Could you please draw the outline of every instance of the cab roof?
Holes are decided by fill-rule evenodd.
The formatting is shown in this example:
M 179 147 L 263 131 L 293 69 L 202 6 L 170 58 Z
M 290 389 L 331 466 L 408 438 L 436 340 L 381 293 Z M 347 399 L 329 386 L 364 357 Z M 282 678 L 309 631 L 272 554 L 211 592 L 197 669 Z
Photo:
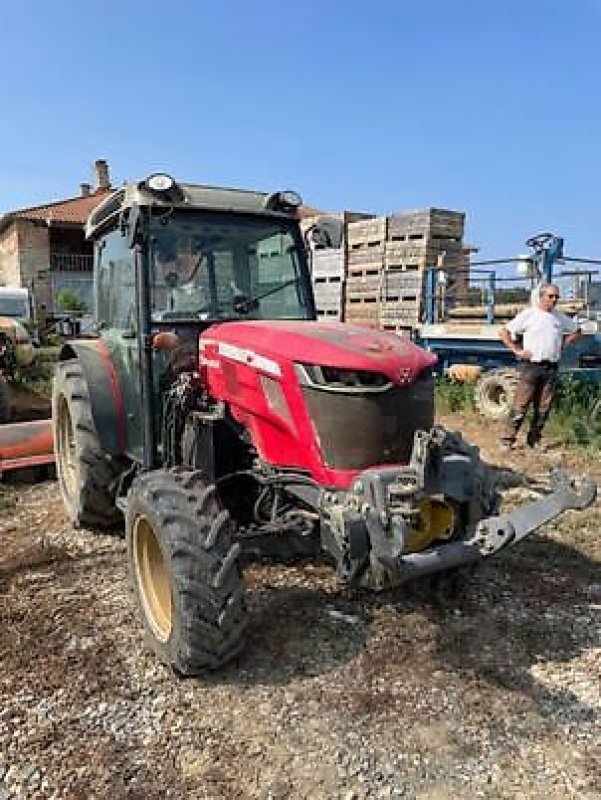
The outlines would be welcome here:
M 272 195 L 262 192 L 204 185 L 176 183 L 171 191 L 159 192 L 150 190 L 144 181 L 126 183 L 112 193 L 94 209 L 87 220 L 86 229 L 86 238 L 92 238 L 116 219 L 125 210 L 135 205 L 147 207 L 171 207 L 189 210 L 207 210 L 227 212 L 257 214 L 270 217 L 287 218 L 296 218 L 296 211 L 271 210 L 265 206 Z

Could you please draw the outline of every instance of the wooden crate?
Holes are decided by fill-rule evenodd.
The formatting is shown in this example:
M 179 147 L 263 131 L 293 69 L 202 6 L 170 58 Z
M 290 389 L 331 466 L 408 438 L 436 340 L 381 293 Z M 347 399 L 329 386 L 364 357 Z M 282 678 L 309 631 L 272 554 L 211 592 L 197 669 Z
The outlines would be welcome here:
M 385 262 L 384 250 L 383 247 L 348 250 L 347 263 L 347 272 L 354 268 L 359 269 L 383 269 Z
M 333 322 L 338 322 L 343 320 L 342 308 L 340 307 L 332 308 L 326 307 L 321 308 L 316 308 L 317 319 L 320 321 Z
M 338 320 L 342 319 L 344 302 L 344 279 L 337 276 L 329 276 L 327 277 L 314 278 L 313 287 L 316 310 L 318 319 L 322 319 Z
M 370 295 L 379 296 L 382 278 L 382 271 L 376 266 L 368 265 L 364 265 L 359 267 L 349 266 L 346 282 L 347 295 Z
M 360 324 L 379 325 L 379 298 L 359 297 L 349 297 L 347 295 L 344 308 L 344 317 L 347 322 L 356 322 Z
M 349 249 L 353 248 L 357 245 L 382 244 L 386 241 L 387 235 L 387 217 L 377 217 L 373 219 L 350 222 L 347 226 L 347 244 Z
M 380 321 L 382 325 L 414 326 L 419 322 L 420 318 L 421 309 L 419 304 L 405 304 L 397 302 L 382 301 L 380 304 Z
M 407 325 L 400 323 L 399 324 L 393 323 L 388 323 L 380 325 L 381 329 L 388 332 L 395 333 L 401 337 L 411 339 L 414 328 L 412 325 Z
M 420 312 L 421 306 L 421 298 L 413 296 L 409 296 L 402 298 L 382 298 L 379 305 L 380 309 L 380 315 L 388 317 L 413 317 Z
M 465 214 L 461 212 L 434 208 L 427 208 L 401 212 L 388 217 L 388 240 L 409 241 L 417 241 L 425 239 L 444 238 L 458 242 L 462 241 L 464 230 Z
M 329 283 L 325 283 L 323 284 L 318 284 L 313 287 L 313 295 L 315 299 L 315 305 L 319 307 L 326 305 L 329 306 L 335 305 L 342 306 L 342 301 L 344 296 L 343 285 L 342 283 L 335 284 Z
M 408 293 L 420 294 L 423 290 L 423 272 L 411 270 L 411 271 L 391 269 L 387 269 L 382 272 L 381 281 L 381 291 L 384 296 L 391 294 L 410 294 Z
M 311 267 L 313 278 L 322 277 L 336 276 L 343 277 L 346 270 L 346 252 L 344 247 L 339 249 L 325 250 L 316 250 L 311 253 Z

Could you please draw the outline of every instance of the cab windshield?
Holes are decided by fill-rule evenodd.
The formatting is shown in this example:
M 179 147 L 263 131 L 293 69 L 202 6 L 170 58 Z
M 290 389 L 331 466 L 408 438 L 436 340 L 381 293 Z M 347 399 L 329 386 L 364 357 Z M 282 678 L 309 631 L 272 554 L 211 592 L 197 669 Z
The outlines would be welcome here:
M 310 319 L 313 313 L 311 297 L 307 296 L 308 274 L 295 232 L 295 223 L 284 220 L 275 220 L 242 215 L 169 211 L 153 216 L 151 223 L 150 254 L 151 284 L 151 314 L 154 321 L 173 319 Z

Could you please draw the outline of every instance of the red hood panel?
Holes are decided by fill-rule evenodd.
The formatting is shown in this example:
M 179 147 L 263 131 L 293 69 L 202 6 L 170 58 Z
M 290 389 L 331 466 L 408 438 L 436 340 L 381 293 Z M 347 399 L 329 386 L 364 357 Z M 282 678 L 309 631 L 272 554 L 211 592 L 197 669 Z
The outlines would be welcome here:
M 309 321 L 243 321 L 225 323 L 210 327 L 201 335 L 201 339 L 224 343 L 255 352 L 278 361 L 282 360 L 350 369 L 375 371 L 386 375 L 397 384 L 399 380 L 399 370 L 409 371 L 413 378 L 425 368 L 436 363 L 436 356 L 393 333 L 340 323 L 325 323 Z

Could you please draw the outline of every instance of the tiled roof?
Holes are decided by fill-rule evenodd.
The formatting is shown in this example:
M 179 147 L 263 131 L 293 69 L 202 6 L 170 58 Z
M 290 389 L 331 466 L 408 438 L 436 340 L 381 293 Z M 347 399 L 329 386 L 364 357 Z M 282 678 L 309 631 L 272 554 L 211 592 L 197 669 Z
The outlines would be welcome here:
M 298 208 L 297 214 L 298 218 L 303 219 L 308 217 L 319 216 L 323 214 L 323 212 L 311 206 L 307 205 L 303 205 Z
M 113 190 L 103 189 L 86 196 L 81 196 L 32 207 L 20 209 L 9 212 L 4 216 L 3 221 L 18 218 L 30 220 L 42 220 L 46 222 L 71 223 L 85 224 L 90 212 Z

